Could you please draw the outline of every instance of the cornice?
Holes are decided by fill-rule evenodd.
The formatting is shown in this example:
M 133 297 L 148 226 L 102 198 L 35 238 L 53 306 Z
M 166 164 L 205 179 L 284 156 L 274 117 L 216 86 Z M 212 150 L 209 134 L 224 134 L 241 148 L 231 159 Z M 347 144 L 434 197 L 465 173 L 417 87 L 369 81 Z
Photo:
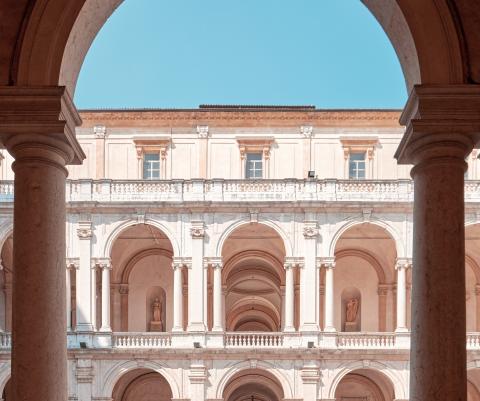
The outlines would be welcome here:
M 288 126 L 297 127 L 307 123 L 311 125 L 324 126 L 334 122 L 347 124 L 371 126 L 371 122 L 382 123 L 389 126 L 400 127 L 398 122 L 400 115 L 400 111 L 364 110 L 327 110 L 305 111 L 212 111 L 194 110 L 188 111 L 182 110 L 178 111 L 170 110 L 158 110 L 154 111 L 100 111 L 96 112 L 90 111 L 81 112 L 84 128 L 100 124 L 111 126 L 122 126 L 149 125 L 175 127 L 193 127 L 210 125 L 210 127 L 265 126 Z

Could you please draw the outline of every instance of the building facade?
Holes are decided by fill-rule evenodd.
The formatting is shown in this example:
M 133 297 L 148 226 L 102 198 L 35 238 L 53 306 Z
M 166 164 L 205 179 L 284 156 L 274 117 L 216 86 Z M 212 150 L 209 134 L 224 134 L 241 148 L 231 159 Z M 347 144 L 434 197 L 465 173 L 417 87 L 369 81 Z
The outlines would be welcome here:
M 69 396 L 72 401 L 113 400 L 271 401 L 292 400 L 390 401 L 409 399 L 410 308 L 413 234 L 413 185 L 409 177 L 410 166 L 398 165 L 393 156 L 404 134 L 397 111 L 317 110 L 311 107 L 204 106 L 194 110 L 166 110 L 84 111 L 77 138 L 88 158 L 82 166 L 70 166 L 67 185 L 66 264 L 68 346 L 69 354 Z M 469 167 L 465 175 L 466 289 L 468 372 L 469 400 L 480 400 L 480 380 L 476 357 L 480 347 L 480 182 L 476 181 L 480 168 L 475 150 L 467 159 Z M 0 296 L 1 353 L 0 382 L 4 400 L 12 399 L 9 393 L 13 264 L 12 251 L 13 207 L 12 158 L 5 152 L 1 163 L 0 221 L 3 292 Z

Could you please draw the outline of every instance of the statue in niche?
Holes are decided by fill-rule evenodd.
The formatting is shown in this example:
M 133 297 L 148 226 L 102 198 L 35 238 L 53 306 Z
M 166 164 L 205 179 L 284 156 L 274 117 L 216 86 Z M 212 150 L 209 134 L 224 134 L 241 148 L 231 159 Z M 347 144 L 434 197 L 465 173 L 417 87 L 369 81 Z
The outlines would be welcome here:
M 163 331 L 162 312 L 162 304 L 161 300 L 157 297 L 153 300 L 152 307 L 152 314 L 153 318 L 151 322 L 150 323 L 150 331 Z
M 348 323 L 352 323 L 356 322 L 359 304 L 359 300 L 355 298 L 351 298 L 347 303 L 346 306 L 346 322 Z

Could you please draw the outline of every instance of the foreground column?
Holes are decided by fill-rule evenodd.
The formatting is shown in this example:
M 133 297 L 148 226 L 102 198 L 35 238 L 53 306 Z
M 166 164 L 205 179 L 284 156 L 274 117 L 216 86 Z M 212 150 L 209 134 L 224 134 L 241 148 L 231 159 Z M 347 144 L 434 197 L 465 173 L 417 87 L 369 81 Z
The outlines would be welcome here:
M 401 120 L 408 127 L 395 157 L 402 163 L 414 164 L 411 174 L 414 180 L 414 211 L 412 289 L 412 324 L 410 370 L 410 401 L 428 401 L 447 400 L 466 401 L 466 331 L 465 276 L 464 207 L 464 172 L 466 168 L 465 158 L 478 140 L 476 133 L 480 132 L 480 88 L 473 86 L 418 86 L 414 88 Z
M 213 270 L 213 324 L 212 331 L 223 331 L 222 300 L 222 282 L 221 278 L 222 268 L 222 264 L 220 261 L 211 263 Z
M 178 332 L 183 330 L 183 290 L 182 273 L 183 263 L 173 261 L 172 265 L 174 272 L 173 297 L 174 295 L 173 308 L 173 326 L 172 331 Z
M 396 265 L 397 275 L 397 290 L 396 294 L 397 298 L 396 305 L 397 309 L 396 316 L 396 332 L 404 332 L 408 331 L 406 321 L 406 270 L 408 267 L 408 261 L 398 261 Z
M 80 120 L 73 104 L 62 87 L 0 87 L 0 139 L 14 158 L 15 188 L 13 246 L 13 262 L 16 274 L 13 281 L 12 364 L 12 399 L 20 401 L 36 401 L 40 400 L 67 401 L 66 299 L 65 252 L 66 224 L 65 181 L 68 173 L 64 166 L 73 160 L 80 161 L 84 156 L 74 134 L 74 126 L 79 124 Z

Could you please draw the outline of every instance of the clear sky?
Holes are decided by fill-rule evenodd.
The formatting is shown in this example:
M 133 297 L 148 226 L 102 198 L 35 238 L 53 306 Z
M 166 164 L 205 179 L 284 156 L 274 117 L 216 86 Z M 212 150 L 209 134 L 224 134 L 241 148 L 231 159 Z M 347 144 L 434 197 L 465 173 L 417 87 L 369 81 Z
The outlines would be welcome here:
M 98 35 L 87 56 L 80 75 L 75 96 L 78 108 L 196 108 L 200 104 L 253 104 L 314 105 L 318 108 L 402 108 L 406 100 L 406 88 L 399 61 L 386 35 L 376 20 L 359 0 L 126 0 L 111 17 Z

